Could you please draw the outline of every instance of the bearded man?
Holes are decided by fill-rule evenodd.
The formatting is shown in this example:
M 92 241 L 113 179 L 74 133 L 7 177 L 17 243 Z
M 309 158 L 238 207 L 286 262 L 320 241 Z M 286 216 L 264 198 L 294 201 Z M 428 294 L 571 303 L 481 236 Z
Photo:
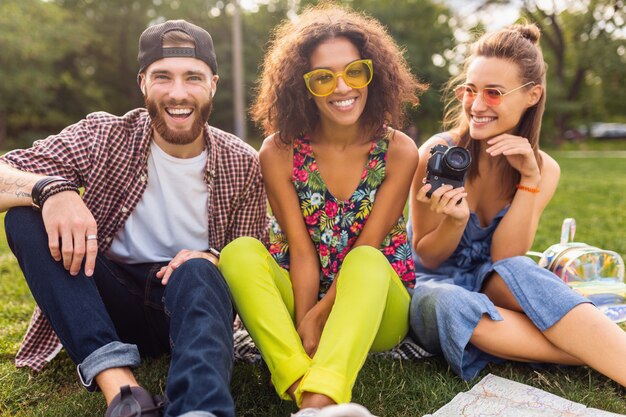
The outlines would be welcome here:
M 205 29 L 178 19 L 147 28 L 139 38 L 138 81 L 148 109 L 135 109 L 120 117 L 99 111 L 26 149 L 10 151 L 0 159 L 0 210 L 9 210 L 4 220 L 8 239 L 38 306 L 15 363 L 40 370 L 63 346 L 76 365 L 80 380 L 88 390 L 101 389 L 108 404 L 106 417 L 137 416 L 235 416 L 229 388 L 232 366 L 233 344 L 232 333 L 233 311 L 226 283 L 216 267 L 220 249 L 238 236 L 252 236 L 265 240 L 268 229 L 266 202 L 256 151 L 236 137 L 207 124 L 218 82 L 217 63 L 212 38 Z M 167 353 L 172 355 L 163 401 L 140 387 L 131 370 L 139 365 L 141 356 L 155 356 Z

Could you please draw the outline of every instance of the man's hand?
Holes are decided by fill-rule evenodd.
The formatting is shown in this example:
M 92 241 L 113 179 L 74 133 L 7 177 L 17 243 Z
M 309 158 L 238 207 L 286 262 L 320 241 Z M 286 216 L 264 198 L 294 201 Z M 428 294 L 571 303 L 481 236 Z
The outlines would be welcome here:
M 195 258 L 203 258 L 208 260 L 217 266 L 218 262 L 218 258 L 210 253 L 199 251 L 195 251 L 183 249 L 169 262 L 169 264 L 163 267 L 156 273 L 156 277 L 161 279 L 162 286 L 167 284 L 172 273 L 187 260 Z
M 48 198 L 42 208 L 42 218 L 48 235 L 49 247 L 51 255 L 56 261 L 63 261 L 64 268 L 69 271 L 72 276 L 76 276 L 80 271 L 81 264 L 85 258 L 85 276 L 93 276 L 98 248 L 98 240 L 92 237 L 97 236 L 97 225 L 93 216 L 79 195 L 74 191 L 66 191 L 54 195 Z

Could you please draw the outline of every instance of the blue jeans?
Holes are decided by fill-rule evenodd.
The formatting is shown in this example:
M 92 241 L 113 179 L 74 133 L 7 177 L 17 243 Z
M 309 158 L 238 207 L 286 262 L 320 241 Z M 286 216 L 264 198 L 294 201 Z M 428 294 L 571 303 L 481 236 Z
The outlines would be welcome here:
M 232 329 L 233 310 L 228 288 L 217 267 L 205 259 L 193 259 L 186 262 L 174 271 L 167 286 L 163 286 L 155 275 L 164 263 L 123 265 L 113 262 L 99 252 L 93 277 L 87 278 L 82 271 L 75 278 L 65 270 L 62 263 L 54 260 L 49 253 L 47 234 L 40 214 L 27 207 L 18 207 L 10 210 L 5 217 L 5 227 L 9 244 L 18 261 L 35 300 L 52 326 L 72 360 L 78 365 L 79 377 L 87 389 L 95 389 L 94 377 L 104 370 L 117 367 L 136 367 L 140 364 L 139 355 L 156 356 L 171 352 L 171 360 L 165 392 L 167 397 L 166 416 L 177 416 L 181 414 L 234 417 L 234 404 L 229 390 L 232 371 L 233 346 Z

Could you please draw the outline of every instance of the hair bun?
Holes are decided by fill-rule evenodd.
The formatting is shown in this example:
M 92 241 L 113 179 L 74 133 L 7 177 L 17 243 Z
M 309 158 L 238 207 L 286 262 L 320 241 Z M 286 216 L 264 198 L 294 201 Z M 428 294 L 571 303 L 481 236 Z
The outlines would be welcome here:
M 530 41 L 531 43 L 536 44 L 538 43 L 541 35 L 539 28 L 534 24 L 526 24 L 522 25 L 515 25 L 511 28 L 516 31 L 524 38 Z

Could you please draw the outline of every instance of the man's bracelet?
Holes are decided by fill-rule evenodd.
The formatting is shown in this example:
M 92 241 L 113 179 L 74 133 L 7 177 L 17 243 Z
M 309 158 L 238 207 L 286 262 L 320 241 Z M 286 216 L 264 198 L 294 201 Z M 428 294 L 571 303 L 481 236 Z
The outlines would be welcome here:
M 33 206 L 38 206 L 40 197 L 43 190 L 46 186 L 54 182 L 63 181 L 68 181 L 64 178 L 59 176 L 47 176 L 37 181 L 33 187 L 31 193 L 32 198 Z
M 32 205 L 34 209 L 41 210 L 45 201 L 53 195 L 66 191 L 74 191 L 79 193 L 78 187 L 70 181 L 58 176 L 53 176 L 49 177 L 46 177 L 38 181 L 34 186 L 32 190 Z

